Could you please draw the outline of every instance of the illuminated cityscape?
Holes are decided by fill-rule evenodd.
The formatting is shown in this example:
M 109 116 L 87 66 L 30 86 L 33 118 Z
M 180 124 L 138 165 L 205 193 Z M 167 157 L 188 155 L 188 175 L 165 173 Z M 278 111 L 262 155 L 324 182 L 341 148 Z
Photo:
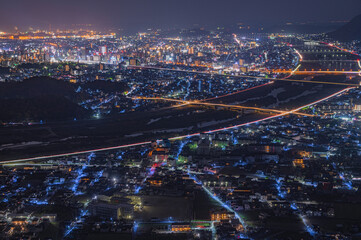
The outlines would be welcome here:
M 165 3 L 161 0 L 128 2 L 122 0 L 50 2 L 46 4 L 39 0 L 1 2 L 0 47 L 0 239 L 56 239 L 189 240 L 272 239 L 276 240 L 323 239 L 361 239 L 361 225 L 361 24 L 361 1 L 347 0 L 342 7 L 337 0 L 330 0 L 329 6 L 306 0 L 303 6 L 282 0 L 278 3 L 262 0 L 251 2 L 230 0 L 202 2 L 183 0 Z

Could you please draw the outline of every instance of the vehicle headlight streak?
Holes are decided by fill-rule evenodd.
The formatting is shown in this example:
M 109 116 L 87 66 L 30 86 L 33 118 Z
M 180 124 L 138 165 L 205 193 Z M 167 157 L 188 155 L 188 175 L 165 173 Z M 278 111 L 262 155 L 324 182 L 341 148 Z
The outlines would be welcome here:
M 353 51 L 348 50 L 337 46 L 337 45 L 331 43 L 321 42 L 322 43 L 327 45 L 331 47 L 337 48 L 338 50 L 346 52 L 354 55 L 359 56 L 358 54 L 357 54 Z
M 39 160 L 60 157 L 72 156 L 75 155 L 88 154 L 88 153 L 114 150 L 131 147 L 139 146 L 143 145 L 147 145 L 151 143 L 151 141 L 142 142 L 117 146 L 89 150 L 73 152 L 61 154 L 42 156 L 38 157 L 28 158 L 13 160 L 4 161 L 0 162 L 0 165 L 10 165 L 13 163 L 18 163 L 30 161 L 35 160 Z M 258 120 L 228 127 L 212 130 L 203 133 L 213 133 L 237 128 L 248 125 L 257 123 L 276 118 L 288 115 L 301 110 L 301 109 L 320 103 L 338 95 L 348 91 L 356 87 L 349 87 L 328 96 L 319 100 L 315 101 L 311 103 L 283 113 L 268 117 Z M 200 135 L 202 133 L 194 133 L 190 134 L 171 138 L 168 140 L 177 140 L 194 136 Z
M 299 64 L 291 73 L 292 76 L 301 66 L 301 64 Z
M 174 102 L 179 102 L 183 104 L 211 106 L 231 108 L 246 109 L 254 110 L 258 111 L 262 111 L 279 113 L 283 113 L 287 112 L 287 111 L 272 109 L 261 108 L 244 106 L 236 105 L 220 104 L 216 103 L 212 103 L 196 101 L 187 101 L 176 99 L 163 98 L 153 97 L 136 97 L 133 99 L 150 100 L 158 100 Z M 313 116 L 315 115 L 306 114 L 302 113 L 292 112 L 292 114 L 295 114 L 309 116 Z
M 303 61 L 303 57 L 297 49 L 293 49 L 299 57 L 301 63 Z
M 284 116 L 300 110 L 306 107 L 307 107 L 320 103 L 338 95 L 348 91 L 349 90 L 354 88 L 355 87 L 351 87 L 344 89 L 321 99 L 306 105 L 280 114 L 268 117 L 258 120 L 233 126 L 217 129 L 204 132 L 205 133 L 213 133 L 217 132 L 224 131 L 245 126 L 252 124 L 259 123 L 268 120 Z M 195 134 L 190 134 L 188 135 L 171 138 L 169 139 L 172 140 L 178 140 L 186 137 L 190 137 L 200 135 L 200 133 L 193 133 Z

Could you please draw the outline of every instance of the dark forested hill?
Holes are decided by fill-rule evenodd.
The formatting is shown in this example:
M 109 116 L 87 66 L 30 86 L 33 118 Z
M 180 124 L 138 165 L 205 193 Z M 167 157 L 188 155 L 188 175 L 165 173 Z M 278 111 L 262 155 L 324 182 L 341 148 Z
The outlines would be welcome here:
M 0 99 L 17 99 L 22 98 L 24 99 L 50 95 L 57 96 L 61 96 L 70 98 L 74 98 L 75 94 L 74 87 L 69 83 L 48 77 L 33 77 L 25 80 L 21 82 L 8 82 L 0 83 Z
M 0 83 L 0 122 L 19 121 L 58 120 L 64 120 L 78 118 L 87 118 L 91 113 L 77 104 L 77 96 L 72 85 L 66 82 L 47 77 L 35 77 L 23 80 L 22 82 L 12 82 Z
M 127 85 L 122 82 L 116 82 L 108 81 L 96 80 L 98 81 L 88 82 L 85 85 L 84 83 L 84 87 L 93 90 L 98 90 L 102 91 L 106 93 L 112 93 L 116 92 L 120 93 L 129 90 L 129 89 L 128 85 Z

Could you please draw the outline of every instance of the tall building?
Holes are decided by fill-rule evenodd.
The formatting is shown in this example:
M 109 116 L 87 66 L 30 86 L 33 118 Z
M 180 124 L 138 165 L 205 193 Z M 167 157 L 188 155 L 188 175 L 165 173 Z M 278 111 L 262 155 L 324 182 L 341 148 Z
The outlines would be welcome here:
M 138 65 L 138 60 L 136 59 L 130 59 L 130 64 L 128 64 L 134 66 Z
M 107 51 L 107 47 L 105 46 L 101 46 L 100 48 L 100 52 L 102 55 L 106 55 Z
M 242 67 L 240 68 L 241 72 L 247 73 L 248 72 L 248 68 L 246 67 Z
M 194 54 L 194 48 L 192 47 L 188 49 L 188 54 Z

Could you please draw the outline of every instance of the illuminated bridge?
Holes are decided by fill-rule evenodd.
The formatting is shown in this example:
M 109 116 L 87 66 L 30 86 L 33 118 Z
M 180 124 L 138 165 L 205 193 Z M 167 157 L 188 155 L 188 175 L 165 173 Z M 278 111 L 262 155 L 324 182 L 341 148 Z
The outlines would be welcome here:
M 9 160 L 0 162 L 0 165 L 4 165 L 18 163 L 25 163 L 31 161 L 35 161 L 47 159 L 52 158 L 73 156 L 74 155 L 86 154 L 96 152 L 108 151 L 115 150 L 132 147 L 147 145 L 151 143 L 151 141 L 143 141 L 145 142 L 140 142 L 109 147 L 108 147 L 78 151 L 50 155 L 46 155 L 34 157 L 18 159 Z M 229 130 L 252 124 L 253 124 L 276 118 L 290 114 L 294 113 L 302 109 L 325 101 L 329 99 L 349 91 L 353 87 L 349 87 L 341 90 L 328 96 L 313 102 L 285 112 L 270 116 L 257 120 L 227 127 L 216 129 L 210 130 L 202 133 L 214 133 Z M 169 138 L 169 140 L 173 141 L 200 135 L 201 133 L 200 132 L 179 136 Z
M 342 48 L 333 44 L 322 42 L 318 42 L 314 45 L 303 45 L 297 46 L 298 50 L 295 50 L 300 57 L 301 66 L 296 71 L 289 69 L 280 69 L 272 71 L 278 73 L 291 73 L 297 75 L 312 75 L 316 74 L 329 75 L 341 74 L 348 75 L 361 75 L 361 71 L 360 56 L 354 52 L 350 50 Z
M 316 74 L 325 75 L 345 74 L 346 75 L 360 75 L 361 77 L 361 70 L 359 71 L 353 71 L 352 69 L 348 70 L 342 69 L 344 70 L 333 70 L 327 69 L 325 70 L 321 69 L 315 70 L 317 69 L 310 69 L 308 70 L 306 69 L 293 72 L 292 70 L 279 69 L 281 70 L 276 70 L 273 72 L 278 73 L 283 73 L 287 74 L 288 73 L 292 73 L 295 75 L 312 75 Z M 331 83 L 326 83 L 326 82 L 323 84 L 333 84 Z M 278 80 L 280 79 L 275 79 Z
M 242 109 L 243 110 L 245 109 L 259 111 L 259 112 L 263 112 L 278 113 L 276 114 L 282 113 L 286 113 L 289 111 L 285 111 L 273 109 L 269 109 L 254 107 L 243 106 L 235 105 L 222 104 L 212 103 L 197 101 L 190 101 L 175 99 L 166 98 L 154 97 L 134 97 L 131 99 L 138 100 L 152 100 L 159 101 L 157 100 L 163 101 L 174 102 L 183 104 L 196 105 L 210 106 L 228 108 Z M 312 117 L 316 115 L 312 115 L 303 113 L 296 112 L 292 112 L 292 114 L 307 116 Z
M 211 72 L 200 71 L 190 70 L 175 69 L 169 68 L 165 68 L 149 66 L 129 66 L 130 68 L 139 69 L 150 69 L 163 71 L 167 71 L 182 72 L 199 74 L 214 75 L 225 76 L 229 76 L 235 78 L 244 78 L 263 79 L 273 81 L 281 81 L 298 82 L 303 83 L 326 84 L 336 85 L 349 86 L 355 86 L 353 87 L 359 86 L 358 84 L 343 82 L 339 83 L 335 82 L 329 82 L 315 81 L 303 80 L 284 78 L 269 78 L 257 76 L 243 75 L 235 76 L 237 75 L 230 75 L 222 74 Z M 288 74 L 288 73 L 298 75 L 296 74 L 305 75 L 319 73 L 324 73 L 322 72 L 312 72 L 302 71 L 297 71 L 290 69 L 280 69 L 273 72 L 277 73 L 281 73 Z M 326 74 L 347 74 L 347 72 L 338 71 L 333 73 L 329 72 L 326 72 Z M 361 68 L 360 71 L 356 72 L 351 72 L 351 74 L 361 74 Z

